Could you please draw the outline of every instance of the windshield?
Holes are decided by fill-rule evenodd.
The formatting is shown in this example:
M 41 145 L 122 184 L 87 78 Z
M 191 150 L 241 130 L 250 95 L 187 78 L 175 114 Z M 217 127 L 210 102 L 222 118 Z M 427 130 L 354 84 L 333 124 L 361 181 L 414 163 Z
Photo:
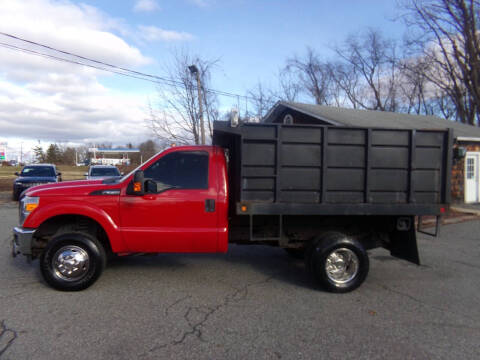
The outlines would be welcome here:
M 124 181 L 134 174 L 134 172 L 140 169 L 143 165 L 143 164 L 147 163 L 152 159 L 162 152 L 164 151 L 161 151 L 159 152 L 148 159 L 131 171 L 122 177 L 120 179 L 119 177 L 117 178 L 106 179 L 101 183 L 106 184 L 116 184 Z
M 90 172 L 90 176 L 120 176 L 120 173 L 118 169 L 116 168 L 92 168 Z
M 55 169 L 51 166 L 27 166 L 22 170 L 21 175 L 21 176 L 28 177 L 56 177 Z
M 139 170 L 142 166 L 144 164 L 148 162 L 162 152 L 164 151 L 160 151 L 138 166 L 127 174 L 122 177 L 122 178 L 115 182 L 122 182 L 131 176 L 135 171 Z

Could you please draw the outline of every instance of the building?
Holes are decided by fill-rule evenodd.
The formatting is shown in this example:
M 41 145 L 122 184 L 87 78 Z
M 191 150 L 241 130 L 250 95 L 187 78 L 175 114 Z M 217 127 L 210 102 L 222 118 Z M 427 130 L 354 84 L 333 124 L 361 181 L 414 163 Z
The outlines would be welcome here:
M 452 150 L 455 154 L 452 167 L 452 202 L 480 203 L 480 128 L 473 126 L 447 120 L 434 116 L 427 116 L 365 110 L 350 109 L 281 101 L 276 103 L 263 119 L 262 122 L 273 123 L 296 124 L 313 124 L 349 127 L 369 127 L 403 129 L 442 129 L 449 128 L 453 130 L 454 144 Z
M 96 148 L 89 148 L 88 151 L 92 156 L 89 160 L 89 164 L 94 165 L 130 165 L 129 154 L 141 153 L 139 149 L 131 149 L 118 148 L 114 149 Z

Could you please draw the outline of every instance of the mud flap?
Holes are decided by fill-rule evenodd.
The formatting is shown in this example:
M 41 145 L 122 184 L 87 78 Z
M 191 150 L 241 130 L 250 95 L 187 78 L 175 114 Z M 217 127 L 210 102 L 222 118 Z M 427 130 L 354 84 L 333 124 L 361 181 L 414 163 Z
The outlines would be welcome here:
M 412 220 L 411 225 L 408 230 L 396 230 L 390 234 L 390 240 L 389 249 L 392 256 L 420 265 L 419 253 L 418 252 L 416 234 L 415 227 Z

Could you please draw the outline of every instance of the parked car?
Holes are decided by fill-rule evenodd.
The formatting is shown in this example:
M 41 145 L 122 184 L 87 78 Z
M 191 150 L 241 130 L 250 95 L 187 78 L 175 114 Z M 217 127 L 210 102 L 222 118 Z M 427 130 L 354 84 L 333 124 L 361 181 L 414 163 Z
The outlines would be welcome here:
M 20 173 L 16 172 L 15 175 L 19 176 L 15 180 L 13 184 L 13 199 L 18 200 L 22 192 L 28 188 L 34 186 L 47 184 L 51 183 L 55 183 L 62 180 L 60 179 L 61 173 L 57 171 L 55 165 L 51 164 L 38 164 L 34 165 L 29 165 L 24 167 Z
M 123 178 L 66 182 L 60 186 L 53 184 L 29 189 L 19 203 L 19 226 L 13 229 L 12 255 L 22 254 L 31 259 L 39 258 L 41 273 L 46 283 L 60 290 L 82 290 L 93 284 L 105 268 L 108 254 L 161 253 L 225 253 L 229 244 L 280 246 L 293 255 L 304 255 L 306 269 L 326 289 L 333 292 L 349 292 L 360 286 L 367 276 L 370 267 L 367 250 L 379 247 L 387 248 L 393 256 L 419 264 L 414 216 L 432 215 L 438 218 L 448 209 L 450 201 L 450 179 L 452 156 L 452 130 L 420 130 L 338 127 L 307 125 L 245 124 L 234 126 L 224 122 L 214 122 L 213 146 L 189 146 L 173 147 L 156 155 Z
M 116 166 L 110 165 L 91 165 L 88 172 L 84 174 L 87 180 L 94 180 L 99 179 L 112 178 L 121 177 L 122 175 Z

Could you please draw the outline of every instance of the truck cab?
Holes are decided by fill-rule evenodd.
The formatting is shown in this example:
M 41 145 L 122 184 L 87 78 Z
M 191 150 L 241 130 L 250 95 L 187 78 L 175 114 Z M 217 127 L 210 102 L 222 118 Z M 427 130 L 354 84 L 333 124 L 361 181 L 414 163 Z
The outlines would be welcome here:
M 171 252 L 227 252 L 228 243 L 226 160 L 223 149 L 211 146 L 173 147 L 156 155 L 129 174 L 120 179 L 90 180 L 64 182 L 59 186 L 44 185 L 30 188 L 20 200 L 20 226 L 14 229 L 13 255 L 21 253 L 31 258 L 40 258 L 42 274 L 47 282 L 54 287 L 63 290 L 78 290 L 90 285 L 99 275 L 105 264 L 105 255 L 109 252 L 121 254 Z M 141 183 L 133 181 L 141 177 Z

